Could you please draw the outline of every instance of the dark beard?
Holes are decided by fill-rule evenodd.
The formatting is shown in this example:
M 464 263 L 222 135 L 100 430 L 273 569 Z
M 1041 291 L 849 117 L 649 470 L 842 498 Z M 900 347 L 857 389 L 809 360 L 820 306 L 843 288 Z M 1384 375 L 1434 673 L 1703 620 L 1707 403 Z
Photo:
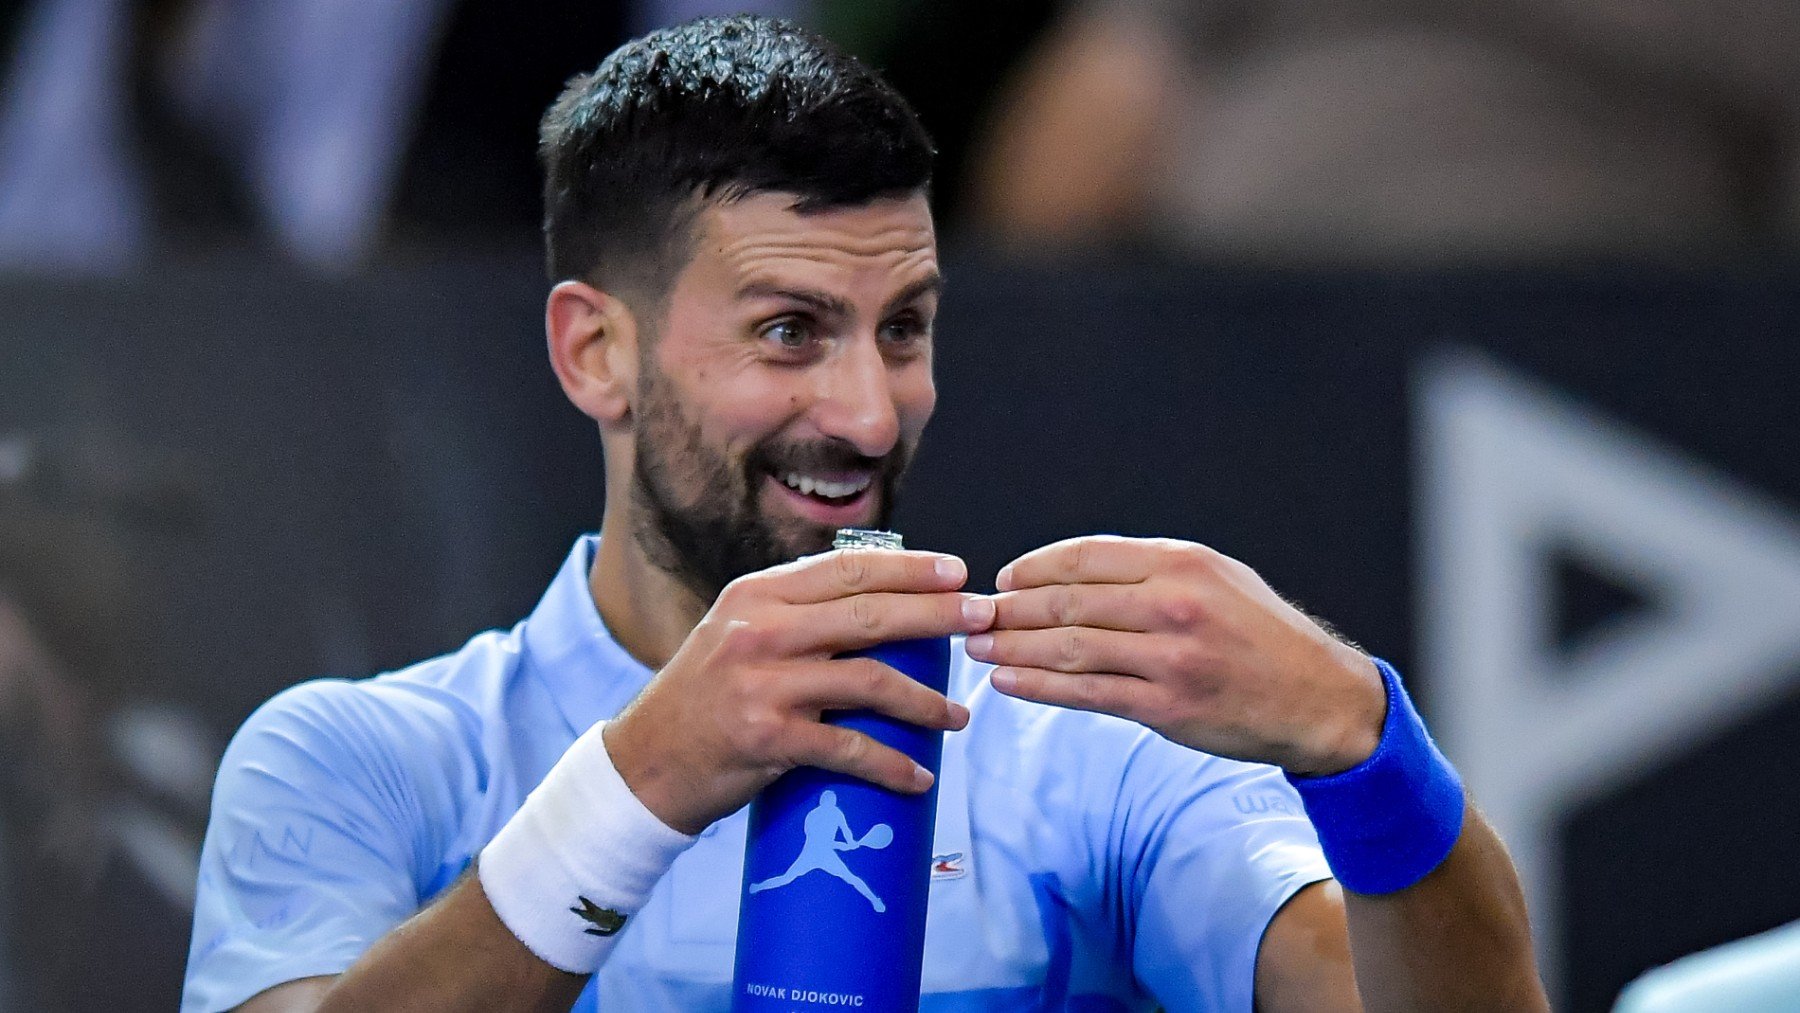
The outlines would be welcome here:
M 710 603 L 735 578 L 831 548 L 834 529 L 795 522 L 780 531 L 758 508 L 763 477 L 781 471 L 876 470 L 875 485 L 879 495 L 876 527 L 887 528 L 912 448 L 900 446 L 881 459 L 866 457 L 839 439 L 804 444 L 767 441 L 752 448 L 739 467 L 705 446 L 698 425 L 689 418 L 667 381 L 649 374 L 641 385 L 634 444 L 633 504 L 638 520 L 632 536 L 651 564 L 667 573 L 702 600 Z

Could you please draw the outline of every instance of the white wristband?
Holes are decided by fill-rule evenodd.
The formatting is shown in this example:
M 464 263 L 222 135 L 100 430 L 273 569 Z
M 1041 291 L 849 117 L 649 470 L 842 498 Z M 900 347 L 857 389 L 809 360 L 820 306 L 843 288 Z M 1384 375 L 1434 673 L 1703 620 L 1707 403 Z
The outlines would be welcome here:
M 696 840 L 665 825 L 633 794 L 615 768 L 602 739 L 603 721 L 580 736 L 479 855 L 478 877 L 490 904 L 507 928 L 539 958 L 566 972 L 591 975 L 604 961 L 620 931 L 647 900 L 652 889 L 678 855 Z

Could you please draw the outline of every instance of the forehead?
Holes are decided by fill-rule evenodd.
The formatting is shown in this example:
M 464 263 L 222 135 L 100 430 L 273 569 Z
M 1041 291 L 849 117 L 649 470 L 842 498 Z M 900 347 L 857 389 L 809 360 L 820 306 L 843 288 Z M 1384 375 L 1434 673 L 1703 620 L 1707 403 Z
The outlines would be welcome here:
M 722 282 L 740 284 L 765 276 L 779 278 L 799 276 L 811 281 L 847 286 L 908 284 L 938 272 L 935 234 L 929 207 L 923 194 L 879 200 L 864 205 L 795 212 L 795 195 L 783 193 L 756 193 L 734 202 L 709 206 L 699 217 L 693 268 Z

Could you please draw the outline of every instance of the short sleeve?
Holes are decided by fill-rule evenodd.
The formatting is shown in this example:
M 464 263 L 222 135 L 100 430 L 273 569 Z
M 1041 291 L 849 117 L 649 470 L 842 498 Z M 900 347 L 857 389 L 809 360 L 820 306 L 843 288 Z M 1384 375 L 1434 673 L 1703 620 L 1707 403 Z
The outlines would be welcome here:
M 1129 805 L 1150 815 L 1129 823 L 1131 837 L 1120 845 L 1130 860 L 1128 888 L 1133 907 L 1132 960 L 1138 980 L 1168 1011 L 1252 1011 L 1255 968 L 1260 943 L 1273 916 L 1302 887 L 1331 877 L 1312 827 L 1296 794 L 1276 768 L 1181 751 L 1185 756 L 1170 756 L 1173 745 L 1157 738 L 1135 751 L 1124 778 Z
M 226 750 L 214 791 L 210 820 L 202 851 L 193 931 L 182 1006 L 184 1013 L 229 1009 L 264 990 L 295 978 L 342 973 L 377 939 L 418 910 L 455 826 L 459 761 L 441 716 L 400 694 L 385 694 L 373 684 L 326 680 L 296 686 L 272 699 L 249 718 Z

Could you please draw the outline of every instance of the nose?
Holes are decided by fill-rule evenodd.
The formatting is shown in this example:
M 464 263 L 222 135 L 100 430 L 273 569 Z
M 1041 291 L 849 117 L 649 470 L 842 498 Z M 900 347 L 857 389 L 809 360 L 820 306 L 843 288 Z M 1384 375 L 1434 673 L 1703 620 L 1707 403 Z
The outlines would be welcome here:
M 881 457 L 893 450 L 899 438 L 900 424 L 889 365 L 873 341 L 845 342 L 818 373 L 818 387 L 814 404 L 814 423 L 822 435 L 843 440 L 867 457 Z

